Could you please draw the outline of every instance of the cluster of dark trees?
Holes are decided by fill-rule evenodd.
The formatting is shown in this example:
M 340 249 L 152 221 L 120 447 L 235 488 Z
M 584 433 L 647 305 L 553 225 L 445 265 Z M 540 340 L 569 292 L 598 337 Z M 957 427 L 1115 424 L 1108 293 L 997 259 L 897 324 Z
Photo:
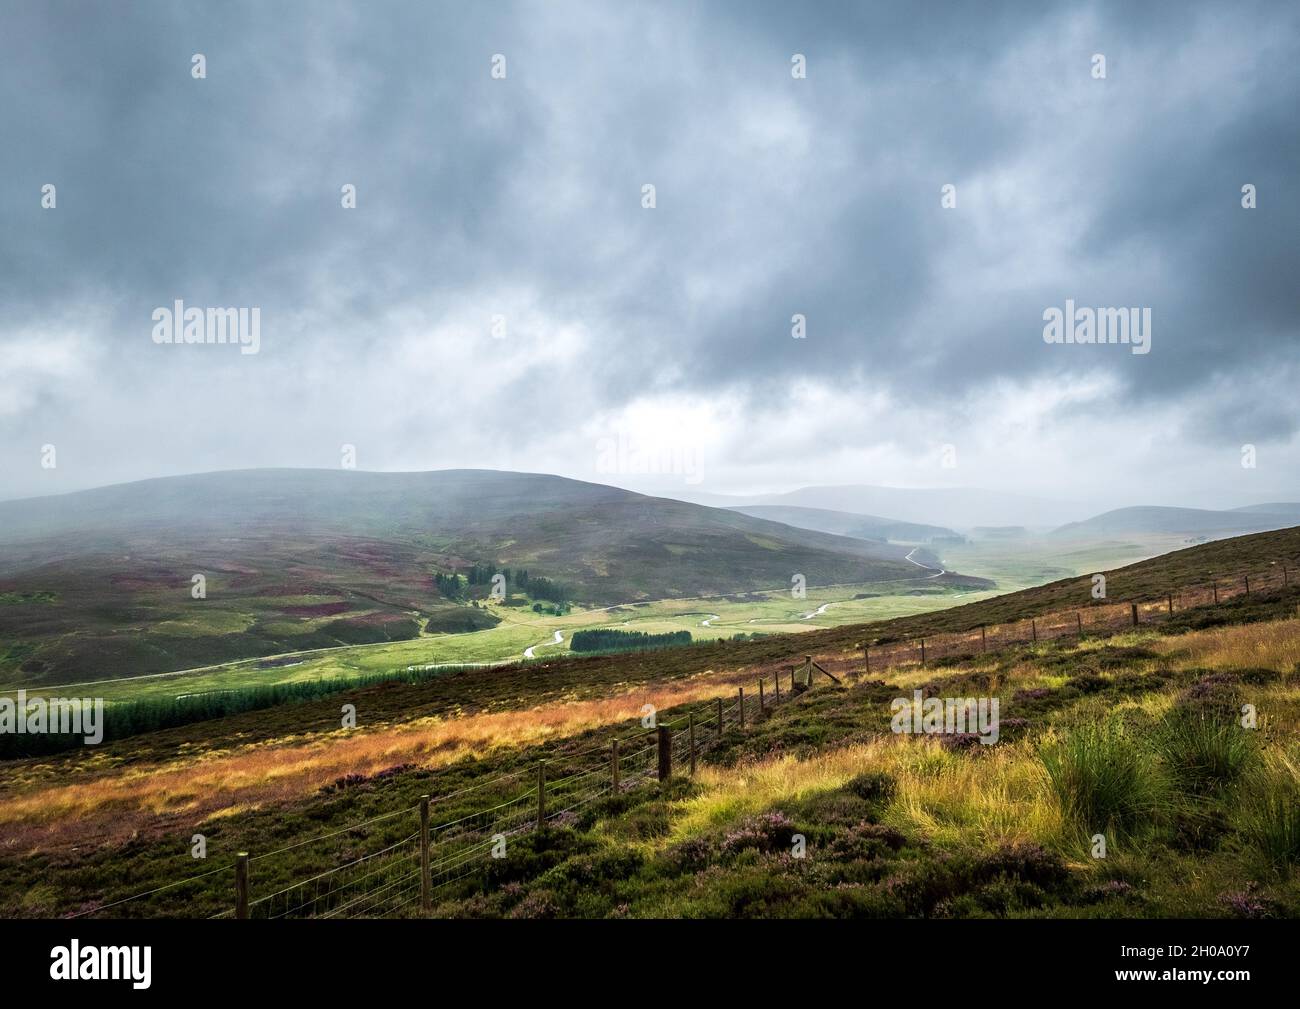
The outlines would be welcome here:
M 657 634 L 611 629 L 578 630 L 573 633 L 570 644 L 571 650 L 577 652 L 643 650 L 688 645 L 692 642 L 691 632 L 684 630 Z
M 472 592 L 474 588 L 491 586 L 493 577 L 498 574 L 503 575 L 507 592 L 522 592 L 534 599 L 543 599 L 559 604 L 568 603 L 569 591 L 566 587 L 548 578 L 530 575 L 527 569 L 498 568 L 495 564 L 476 563 L 461 573 L 435 573 L 434 582 L 440 594 L 446 598 L 461 599 L 468 595 L 483 595 Z
M 444 574 L 440 572 L 434 572 L 434 583 L 441 597 L 452 599 L 458 599 L 463 597 L 465 587 L 460 576 L 454 573 Z

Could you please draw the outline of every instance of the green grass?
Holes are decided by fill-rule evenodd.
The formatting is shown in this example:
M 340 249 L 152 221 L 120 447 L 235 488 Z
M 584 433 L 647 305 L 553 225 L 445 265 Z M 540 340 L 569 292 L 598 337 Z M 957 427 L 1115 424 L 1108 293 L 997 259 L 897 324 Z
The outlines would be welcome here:
M 1142 844 L 1114 843 L 1107 860 L 1089 860 L 1079 839 L 1003 841 L 981 834 L 978 810 L 1002 801 L 973 792 L 962 776 L 997 758 L 980 750 L 898 757 L 910 773 L 900 778 L 874 767 L 734 808 L 723 802 L 685 833 L 677 825 L 706 796 L 705 785 L 681 779 L 598 802 L 561 828 L 511 840 L 510 858 L 439 892 L 436 913 L 456 917 L 616 916 L 764 917 L 769 916 L 1215 916 L 1239 906 L 1247 912 L 1300 914 L 1300 895 L 1286 877 L 1297 857 L 1294 782 L 1270 764 L 1246 772 L 1251 787 L 1212 790 L 1186 798 L 1198 830 L 1159 780 L 1165 748 L 1158 734 L 1143 732 L 1145 708 L 1167 713 L 1199 692 L 1204 670 L 1157 668 L 1153 652 L 1129 641 L 1157 636 L 1146 631 L 1111 643 L 1062 641 L 994 653 L 976 667 L 933 671 L 928 692 L 942 696 L 996 689 L 1003 698 L 1003 717 L 1028 723 L 1003 733 L 1004 745 L 1039 738 L 1055 750 L 1036 801 L 1045 810 L 1058 801 L 1074 827 L 1091 833 L 1103 822 Z M 415 802 L 419 794 L 455 792 L 515 771 L 529 774 L 542 757 L 561 775 L 573 755 L 599 745 L 610 730 L 462 761 L 434 774 L 411 767 L 264 809 L 241 810 L 204 825 L 215 866 L 237 849 L 264 853 Z M 890 698 L 908 692 L 902 685 L 864 682 L 839 687 L 828 684 L 783 705 L 742 733 L 733 726 L 708 760 L 741 795 L 757 795 L 752 768 L 781 755 L 806 762 L 888 733 Z M 42 854 L 0 859 L 0 905 L 5 913 L 50 914 L 145 890 L 196 870 L 178 853 L 193 827 L 187 824 L 179 836 L 143 837 L 124 849 L 87 847 L 70 857 Z M 667 657 L 658 653 L 540 664 L 491 672 L 460 671 L 424 683 L 367 687 L 351 697 L 366 711 L 423 714 L 435 696 L 454 708 L 488 705 L 517 691 L 531 703 L 627 682 Z M 222 719 L 198 734 L 180 728 L 107 747 L 99 759 L 134 767 L 149 756 L 194 746 L 216 752 L 277 722 L 299 734 L 311 729 L 310 712 L 337 726 L 338 702 L 308 701 L 298 706 Z M 253 893 L 265 893 L 410 834 L 410 817 L 399 819 L 320 850 L 311 845 L 257 862 Z M 230 880 L 218 875 L 122 912 L 211 914 L 229 907 Z M 954 840 L 934 840 L 907 811 L 918 783 L 976 806 L 928 805 L 929 815 L 960 817 Z M 518 782 L 471 792 L 439 805 L 439 820 L 465 815 L 514 795 Z M 804 861 L 789 857 L 794 833 L 804 834 L 813 855 Z M 1020 696 L 1020 683 L 1060 683 L 1040 695 Z M 1095 684 L 1076 674 L 1084 666 L 1101 671 Z M 1257 688 L 1240 679 L 1243 696 L 1258 701 Z
M 1257 758 L 1256 737 L 1231 718 L 1221 718 L 1207 712 L 1176 709 L 1158 730 L 1156 740 L 1161 753 L 1181 788 L 1198 793 L 1225 788 L 1236 782 Z
M 1293 739 L 1285 752 L 1259 767 L 1247 776 L 1240 789 L 1243 808 L 1242 827 L 1245 838 L 1259 856 L 1265 873 L 1288 879 L 1300 858 L 1300 760 L 1300 748 Z
M 805 599 L 792 599 L 788 591 L 657 601 L 598 609 L 575 608 L 561 617 L 533 612 L 530 607 L 485 606 L 484 619 L 496 622 L 482 630 L 453 634 L 422 634 L 402 640 L 269 655 L 172 674 L 92 680 L 94 693 L 110 703 L 144 699 L 168 699 L 178 695 L 353 678 L 361 681 L 389 674 L 398 680 L 408 667 L 433 664 L 452 666 L 519 661 L 527 647 L 536 646 L 535 658 L 548 660 L 568 655 L 571 635 L 578 630 L 611 629 L 657 634 L 688 631 L 696 641 L 721 641 L 742 635 L 810 632 L 871 618 L 873 614 L 897 615 L 928 612 L 979 595 L 943 586 L 923 596 L 904 595 L 908 582 L 809 588 Z M 31 696 L 57 696 L 67 692 L 63 685 L 27 685 Z M 10 674 L 1 690 L 15 690 L 25 679 Z M 824 614 L 804 619 L 824 604 L 830 605 Z M 565 636 L 560 645 L 550 643 L 556 630 Z M 872 599 L 853 598 L 870 591 Z
M 1083 836 L 1103 834 L 1111 839 L 1131 837 L 1152 824 L 1169 804 L 1169 792 L 1147 750 L 1118 719 L 1108 719 L 1099 723 L 1085 724 L 1043 745 L 1039 753 L 1055 793 L 1066 815 Z

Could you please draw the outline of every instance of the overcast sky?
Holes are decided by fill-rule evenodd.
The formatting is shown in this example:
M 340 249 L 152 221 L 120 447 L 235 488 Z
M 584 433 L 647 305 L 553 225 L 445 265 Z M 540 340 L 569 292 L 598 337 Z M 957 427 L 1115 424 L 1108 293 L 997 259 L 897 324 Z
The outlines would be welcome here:
M 1294 4 L 927 4 L 657 3 L 75 4 L 5 0 L 0 18 L 0 498 L 33 495 L 159 475 L 256 466 L 338 467 L 349 444 L 361 469 L 503 468 L 550 472 L 642 489 L 744 494 L 828 483 L 988 487 L 1109 506 L 1300 500 L 1300 211 L 1300 7 Z M 260 308 L 260 348 L 155 343 L 153 312 L 180 299 L 188 306 Z M 1045 309 L 1076 305 L 1151 309 L 1151 350 L 1044 342 Z M 1244 185 L 1256 186 L 1256 209 L 1242 208 Z M 356 186 L 356 209 L 342 207 L 344 185 Z

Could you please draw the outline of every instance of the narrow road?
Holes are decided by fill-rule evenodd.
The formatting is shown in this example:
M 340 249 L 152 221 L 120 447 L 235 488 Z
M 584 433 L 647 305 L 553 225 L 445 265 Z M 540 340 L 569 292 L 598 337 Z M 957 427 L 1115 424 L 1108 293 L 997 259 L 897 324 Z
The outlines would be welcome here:
M 534 649 L 538 647 L 544 647 L 562 643 L 564 639 L 561 631 L 554 631 L 554 637 L 552 641 L 543 643 L 533 646 L 528 647 L 523 653 L 523 657 L 530 659 L 535 657 L 534 653 Z
M 935 571 L 936 569 L 913 559 L 911 555 L 919 548 L 914 548 L 903 558 L 927 571 Z M 941 566 L 935 574 L 926 576 L 930 578 L 936 578 L 948 573 Z
M 818 609 L 802 615 L 801 619 L 808 620 L 825 613 L 831 603 L 826 603 L 821 605 Z

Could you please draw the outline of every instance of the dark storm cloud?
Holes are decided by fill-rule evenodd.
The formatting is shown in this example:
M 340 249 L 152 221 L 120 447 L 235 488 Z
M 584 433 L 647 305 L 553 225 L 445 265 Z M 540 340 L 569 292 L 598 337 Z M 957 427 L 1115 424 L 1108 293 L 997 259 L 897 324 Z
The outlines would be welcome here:
M 0 346 L 12 350 L 0 421 L 16 492 L 35 492 L 30 446 L 55 437 L 96 460 L 99 481 L 131 475 L 130 460 L 171 472 L 265 462 L 320 464 L 312 438 L 334 445 L 352 429 L 395 441 L 507 445 L 522 453 L 561 441 L 582 419 L 645 393 L 737 398 L 753 419 L 802 379 L 923 407 L 985 395 L 999 382 L 1109 380 L 1107 409 L 1171 409 L 1188 443 L 1292 438 L 1299 422 L 1284 393 L 1296 370 L 1297 108 L 1300 89 L 1296 9 L 1286 5 L 796 4 L 16 4 L 7 5 L 0 63 L 0 293 L 6 308 Z M 261 305 L 266 332 L 262 359 L 170 357 L 148 340 L 150 311 L 179 297 L 194 305 Z M 1069 297 L 1084 305 L 1152 306 L 1156 321 L 1153 355 L 1043 344 L 1041 312 Z M 481 351 L 491 313 L 520 304 L 500 355 L 520 354 L 482 384 L 462 368 Z M 206 416 L 239 416 L 245 423 L 140 447 L 141 431 L 168 429 L 192 401 Z M 547 355 L 543 344 L 565 325 L 590 334 L 583 353 Z M 443 326 L 465 334 L 414 345 L 409 335 Z M 39 209 L 40 185 L 57 183 L 59 210 Z M 1088 78 L 1091 53 L 1108 55 L 1107 81 Z M 552 424 L 482 424 L 492 411 Z M 940 185 L 958 185 L 958 210 L 939 209 Z M 358 210 L 339 209 L 341 184 L 358 185 Z M 1259 186 L 1259 210 L 1240 209 L 1240 186 Z M 472 399 L 451 418 L 426 400 Z M 807 315 L 809 339 L 790 339 L 792 314 Z M 190 79 L 193 52 L 208 57 L 207 80 Z M 508 80 L 491 80 L 489 58 L 507 56 Z M 794 52 L 807 55 L 808 79 L 790 78 Z M 640 208 L 641 184 L 657 186 L 657 209 Z

